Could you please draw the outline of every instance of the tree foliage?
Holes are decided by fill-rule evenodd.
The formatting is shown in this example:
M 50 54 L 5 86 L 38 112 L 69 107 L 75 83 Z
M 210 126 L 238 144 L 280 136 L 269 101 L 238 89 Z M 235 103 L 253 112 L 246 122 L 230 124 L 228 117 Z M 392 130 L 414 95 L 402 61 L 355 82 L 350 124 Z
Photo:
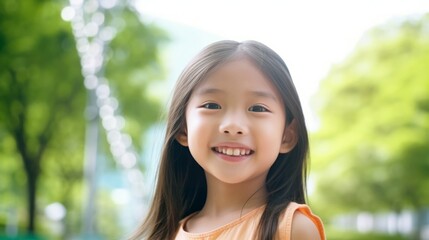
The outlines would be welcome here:
M 339 212 L 358 210 L 375 211 L 386 210 L 399 211 L 407 208 L 419 209 L 429 204 L 429 69 L 429 14 L 421 18 L 398 22 L 394 22 L 375 28 L 366 34 L 354 52 L 342 63 L 335 66 L 321 84 L 321 89 L 313 105 L 318 109 L 320 118 L 320 129 L 312 135 L 314 168 L 319 175 L 317 185 L 317 200 L 321 209 L 326 209 L 324 214 L 329 215 Z
M 0 162 L 1 182 L 9 183 L 0 187 L 1 196 L 0 203 L 4 202 L 15 208 L 21 209 L 19 201 L 9 201 L 24 193 L 20 190 L 9 191 L 12 182 L 18 189 L 26 186 L 28 232 L 36 231 L 35 218 L 43 206 L 37 205 L 36 196 L 41 197 L 45 202 L 56 201 L 62 202 L 67 206 L 67 201 L 74 201 L 69 196 L 75 192 L 74 185 L 81 182 L 83 157 L 85 122 L 84 114 L 87 95 L 83 86 L 83 80 L 80 63 L 71 29 L 70 23 L 62 21 L 60 13 L 66 2 L 59 1 L 39 0 L 21 1 L 5 0 L 0 2 Z M 128 130 L 139 148 L 142 133 L 159 115 L 160 110 L 158 101 L 148 98 L 146 93 L 151 81 L 158 80 L 162 72 L 159 62 L 158 53 L 160 45 L 166 38 L 162 31 L 154 26 L 143 24 L 132 10 L 125 8 L 111 17 L 123 22 L 122 28 L 117 29 L 117 36 L 113 41 L 106 60 L 105 75 L 110 82 L 122 106 L 121 110 L 125 116 Z M 26 176 L 26 183 L 12 180 L 19 176 Z M 43 180 L 43 188 L 38 191 L 39 179 Z

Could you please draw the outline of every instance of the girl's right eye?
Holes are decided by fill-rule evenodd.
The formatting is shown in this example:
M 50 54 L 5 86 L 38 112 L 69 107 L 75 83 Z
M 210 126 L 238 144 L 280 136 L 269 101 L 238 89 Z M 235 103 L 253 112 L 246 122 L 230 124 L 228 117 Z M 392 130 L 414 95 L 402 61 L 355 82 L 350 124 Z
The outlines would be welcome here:
M 205 103 L 207 104 L 203 104 L 201 107 L 208 109 L 221 109 L 221 106 L 219 104 L 213 103 Z

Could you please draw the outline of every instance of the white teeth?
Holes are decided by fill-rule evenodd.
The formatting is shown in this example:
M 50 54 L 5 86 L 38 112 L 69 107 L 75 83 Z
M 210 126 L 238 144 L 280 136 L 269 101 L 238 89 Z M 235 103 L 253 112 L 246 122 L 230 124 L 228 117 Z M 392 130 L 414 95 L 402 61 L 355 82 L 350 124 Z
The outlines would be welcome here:
M 235 156 L 239 156 L 240 154 L 240 149 L 234 149 L 233 154 Z
M 240 156 L 249 155 L 251 151 L 252 150 L 236 148 L 216 147 L 215 150 L 216 151 L 223 154 L 231 156 Z

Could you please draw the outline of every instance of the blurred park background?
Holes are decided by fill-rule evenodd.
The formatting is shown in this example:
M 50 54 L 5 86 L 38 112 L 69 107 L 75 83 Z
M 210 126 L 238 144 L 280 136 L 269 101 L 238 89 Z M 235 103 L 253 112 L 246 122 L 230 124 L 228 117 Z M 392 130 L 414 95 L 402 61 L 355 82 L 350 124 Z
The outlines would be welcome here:
M 125 239 L 142 220 L 152 192 L 163 131 L 163 123 L 171 89 L 181 70 L 194 54 L 207 44 L 220 39 L 259 40 L 276 50 L 287 63 L 302 100 L 311 136 L 311 168 L 308 193 L 309 202 L 314 212 L 321 216 L 326 226 L 328 239 L 429 239 L 429 5 L 427 1 L 391 1 L 383 0 L 341 1 L 337 0 L 288 2 L 278 1 L 222 1 L 213 2 L 186 0 L 182 1 L 152 0 L 129 1 L 109 0 L 1 0 L 0 5 L 0 239 Z

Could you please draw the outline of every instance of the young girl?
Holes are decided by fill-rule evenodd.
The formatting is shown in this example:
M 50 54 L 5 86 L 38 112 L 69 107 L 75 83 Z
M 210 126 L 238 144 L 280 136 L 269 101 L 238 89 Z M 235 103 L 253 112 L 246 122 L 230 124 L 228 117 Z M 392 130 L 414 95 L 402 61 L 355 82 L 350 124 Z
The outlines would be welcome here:
M 305 203 L 306 163 L 308 148 L 308 137 L 300 102 L 287 67 L 281 58 L 272 50 L 263 44 L 253 41 L 238 42 L 232 41 L 221 41 L 212 44 L 201 51 L 183 71 L 176 85 L 170 107 L 164 144 L 154 199 L 146 219 L 132 239 L 160 239 L 293 239 L 297 240 L 314 239 L 325 239 L 323 225 L 319 218 L 313 214 Z

